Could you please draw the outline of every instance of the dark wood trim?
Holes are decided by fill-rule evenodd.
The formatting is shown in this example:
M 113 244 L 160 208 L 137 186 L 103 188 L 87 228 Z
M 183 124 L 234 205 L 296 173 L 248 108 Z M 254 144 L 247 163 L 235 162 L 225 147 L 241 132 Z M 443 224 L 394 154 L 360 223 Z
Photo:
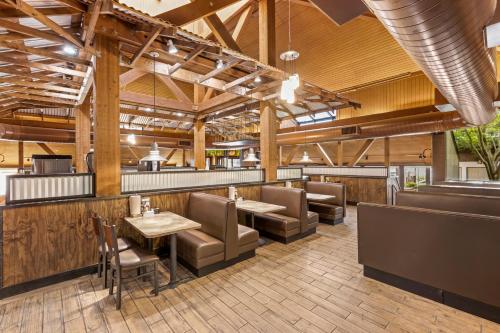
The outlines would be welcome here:
M 286 237 L 281 236 L 277 235 L 261 230 L 257 229 L 258 230 L 260 235 L 275 241 L 277 241 L 281 243 L 288 244 L 295 241 L 306 237 L 315 233 L 316 233 L 316 228 L 310 229 L 306 232 L 297 234 L 292 236 Z
M 77 278 L 82 276 L 87 275 L 93 274 L 97 272 L 97 265 L 93 265 L 91 266 L 85 267 L 65 272 L 34 280 L 25 282 L 15 285 L 3 288 L 0 288 L 0 299 L 2 299 L 19 294 L 27 292 L 54 284 Z
M 500 308 L 487 304 L 462 296 L 437 288 L 391 274 L 368 266 L 364 266 L 363 274 L 365 276 L 390 285 L 449 306 L 486 319 L 500 324 Z

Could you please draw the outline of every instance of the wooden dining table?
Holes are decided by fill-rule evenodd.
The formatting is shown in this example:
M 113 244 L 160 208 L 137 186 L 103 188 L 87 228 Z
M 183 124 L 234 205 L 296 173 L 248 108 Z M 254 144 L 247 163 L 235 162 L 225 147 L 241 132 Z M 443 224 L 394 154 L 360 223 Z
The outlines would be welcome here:
M 272 204 L 250 200 L 237 200 L 235 202 L 237 210 L 241 210 L 251 215 L 251 224 L 252 228 L 255 228 L 255 214 L 261 214 L 275 212 L 284 210 L 288 207 Z
M 176 284 L 177 254 L 177 239 L 176 234 L 182 231 L 202 228 L 201 224 L 174 213 L 168 211 L 166 212 L 162 212 L 150 217 L 126 217 L 125 220 L 128 223 L 144 237 L 146 238 L 148 248 L 152 253 L 153 249 L 153 239 L 168 236 L 170 241 L 170 256 L 169 260 L 170 266 L 170 280 L 168 284 L 160 285 L 159 289 L 162 290 L 170 288 L 175 288 Z
M 306 193 L 306 198 L 307 200 L 320 201 L 325 201 L 333 199 L 337 198 L 336 197 L 335 195 L 329 195 L 314 193 Z

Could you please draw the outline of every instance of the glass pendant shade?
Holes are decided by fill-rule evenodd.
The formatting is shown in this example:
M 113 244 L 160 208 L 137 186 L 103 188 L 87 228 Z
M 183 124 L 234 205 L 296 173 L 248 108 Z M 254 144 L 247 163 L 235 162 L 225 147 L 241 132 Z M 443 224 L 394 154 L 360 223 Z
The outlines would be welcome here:
M 299 74 L 295 73 L 296 74 L 292 74 L 289 78 L 290 84 L 293 90 L 297 89 L 299 87 L 300 83 Z
M 258 162 L 260 161 L 256 156 L 253 148 L 250 148 L 246 158 L 242 161 L 247 162 Z
M 300 163 L 310 163 L 312 162 L 308 155 L 307 151 L 304 151 L 303 155 L 300 161 Z
M 161 162 L 166 161 L 166 159 L 160 155 L 159 149 L 158 148 L 158 144 L 155 142 L 153 142 L 151 146 L 151 150 L 150 150 L 149 154 L 140 160 L 141 162 L 148 161 L 154 161 Z

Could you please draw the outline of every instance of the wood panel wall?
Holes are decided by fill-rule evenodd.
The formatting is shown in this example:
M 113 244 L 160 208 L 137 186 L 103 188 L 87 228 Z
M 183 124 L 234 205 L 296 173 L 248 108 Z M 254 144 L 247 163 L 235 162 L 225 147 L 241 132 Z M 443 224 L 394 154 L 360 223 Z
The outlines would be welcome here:
M 430 105 L 434 105 L 435 95 L 434 87 L 430 80 L 425 75 L 421 74 L 415 76 L 368 87 L 347 93 L 344 96 L 350 99 L 361 103 L 362 107 L 357 110 L 352 108 L 339 110 L 337 114 L 339 119 L 368 115 Z
M 353 177 L 325 176 L 325 182 L 336 182 L 344 184 L 346 187 L 346 200 L 350 203 L 357 203 L 362 202 L 382 204 L 387 204 L 387 179 L 383 178 Z M 320 176 L 311 176 L 311 180 L 316 181 L 320 181 Z
M 31 206 L 14 208 L 4 207 L 3 212 L 3 287 L 6 287 L 68 271 L 97 264 L 97 243 L 91 223 L 87 220 L 92 212 L 96 212 L 118 226 L 120 235 L 124 235 L 133 239 L 140 244 L 145 244 L 144 239 L 123 221 L 123 217 L 128 216 L 129 209 L 127 196 L 115 198 L 89 199 L 76 202 L 56 203 L 45 203 Z M 189 196 L 189 192 L 179 192 L 150 195 L 152 207 L 158 207 L 162 211 L 168 210 L 181 215 L 185 215 Z M 239 195 L 247 199 L 259 200 L 261 185 L 237 186 Z M 203 192 L 224 196 L 228 195 L 227 187 L 203 190 Z M 161 240 L 161 245 L 158 240 L 154 246 L 164 245 L 165 240 Z M 283 182 L 275 184 L 283 187 Z

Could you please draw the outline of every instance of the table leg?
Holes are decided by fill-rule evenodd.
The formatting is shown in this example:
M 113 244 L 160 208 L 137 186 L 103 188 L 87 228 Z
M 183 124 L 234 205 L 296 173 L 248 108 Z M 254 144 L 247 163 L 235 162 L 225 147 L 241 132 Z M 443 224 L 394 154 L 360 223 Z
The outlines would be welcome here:
M 170 237 L 170 280 L 169 284 L 171 287 L 175 287 L 176 279 L 177 259 L 177 253 L 176 238 L 176 234 L 171 234 Z
M 255 222 L 254 213 L 250 213 L 251 223 L 252 229 L 255 229 Z
M 153 252 L 153 240 L 152 238 L 148 238 L 146 239 L 147 243 L 147 247 L 150 252 Z

